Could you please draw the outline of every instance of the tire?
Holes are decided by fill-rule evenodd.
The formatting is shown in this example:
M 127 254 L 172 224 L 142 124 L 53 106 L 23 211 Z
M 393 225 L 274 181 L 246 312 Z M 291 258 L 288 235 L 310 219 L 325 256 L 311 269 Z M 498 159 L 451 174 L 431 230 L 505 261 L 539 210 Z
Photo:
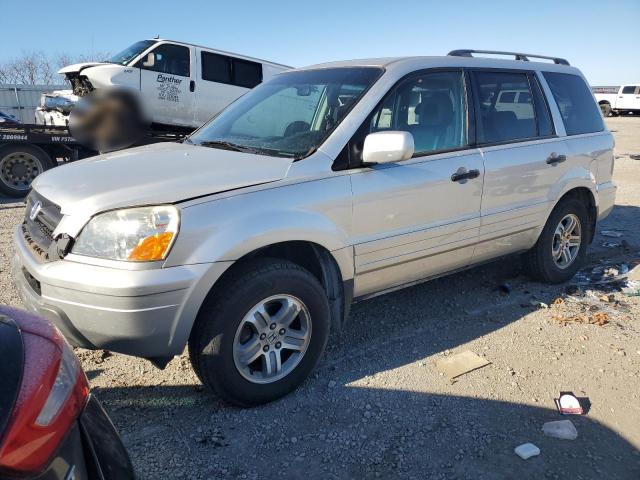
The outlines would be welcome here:
M 608 117 L 612 116 L 612 112 L 611 105 L 607 103 L 602 103 L 604 104 L 600 104 L 600 106 L 602 113 L 603 117 Z
M 581 266 L 584 260 L 591 233 L 591 226 L 587 209 L 581 201 L 574 197 L 569 197 L 557 204 L 548 219 L 534 247 L 524 254 L 524 267 L 534 279 L 549 283 L 562 283 L 571 279 Z M 553 252 L 560 243 L 557 231 L 562 221 L 567 226 L 569 222 L 564 220 L 571 216 L 577 219 L 580 239 L 579 247 L 568 248 L 575 253 L 572 260 L 563 267 L 560 265 L 567 259 L 562 255 L 559 259 L 554 259 Z M 575 230 L 568 232 L 576 234 Z
M 321 284 L 310 272 L 289 261 L 277 259 L 257 259 L 248 262 L 234 272 L 207 298 L 197 317 L 188 342 L 190 360 L 195 371 L 203 384 L 224 400 L 235 405 L 246 407 L 267 403 L 282 397 L 296 388 L 308 377 L 317 364 L 326 346 L 330 328 L 330 312 L 327 296 Z M 282 360 L 280 373 L 275 369 L 270 374 L 267 368 L 267 358 L 274 362 L 276 356 Z M 293 320 L 284 328 L 286 321 L 280 322 L 280 315 L 290 310 Z M 242 359 L 256 356 L 256 360 L 249 364 Z M 286 349 L 292 342 L 296 343 L 295 350 Z M 257 343 L 258 349 L 249 348 Z M 306 335 L 304 341 L 297 338 Z M 258 305 L 265 305 L 261 311 Z
M 31 183 L 38 175 L 54 166 L 54 163 L 50 156 L 42 149 L 32 145 L 22 144 L 0 146 L 0 192 L 11 197 L 23 197 L 27 195 L 31 189 Z

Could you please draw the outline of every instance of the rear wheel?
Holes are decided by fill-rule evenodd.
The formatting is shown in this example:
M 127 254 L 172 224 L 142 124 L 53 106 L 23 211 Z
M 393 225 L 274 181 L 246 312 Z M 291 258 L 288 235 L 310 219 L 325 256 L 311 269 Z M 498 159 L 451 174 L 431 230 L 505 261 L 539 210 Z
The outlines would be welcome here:
M 329 333 L 329 306 L 325 291 L 317 279 L 308 271 L 291 262 L 275 259 L 258 259 L 249 262 L 231 275 L 205 302 L 197 318 L 189 340 L 189 355 L 195 371 L 202 382 L 226 401 L 242 406 L 251 406 L 269 402 L 281 397 L 298 387 L 316 366 L 325 348 Z
M 576 198 L 567 198 L 559 203 L 551 213 L 535 246 L 524 255 L 525 266 L 528 271 L 535 279 L 550 283 L 561 283 L 570 280 L 581 266 L 585 256 L 588 242 L 591 237 L 590 224 L 586 206 Z
M 43 150 L 34 146 L 23 144 L 16 145 L 8 145 L 0 149 L 0 191 L 6 195 L 14 197 L 22 197 L 29 193 L 32 181 L 41 173 L 53 167 L 54 163 L 50 156 Z

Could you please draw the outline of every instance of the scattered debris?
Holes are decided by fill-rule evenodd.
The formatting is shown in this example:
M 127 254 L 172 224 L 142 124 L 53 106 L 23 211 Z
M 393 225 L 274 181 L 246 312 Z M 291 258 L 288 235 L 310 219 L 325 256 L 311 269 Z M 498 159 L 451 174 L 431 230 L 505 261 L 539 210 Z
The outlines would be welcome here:
M 490 362 L 471 351 L 468 350 L 463 352 L 449 356 L 445 358 L 437 360 L 435 364 L 437 369 L 446 375 L 450 380 L 469 372 L 490 364 Z
M 564 301 L 561 297 L 557 297 L 552 303 L 554 305 L 560 305 L 564 303 Z
M 562 420 L 558 421 L 554 421 L 543 424 L 542 430 L 545 435 L 555 438 L 569 440 L 573 440 L 578 437 L 578 433 L 576 429 L 571 420 Z
M 564 326 L 571 323 L 587 324 L 591 324 L 599 326 L 603 326 L 609 323 L 609 317 L 607 313 L 601 312 L 596 312 L 591 315 L 583 314 L 568 316 L 564 316 L 557 314 L 553 314 L 552 318 L 559 323 Z
M 605 242 L 602 242 L 601 246 L 607 248 L 617 248 L 622 246 L 622 244 L 620 243 L 611 242 L 607 241 L 603 241 Z
M 615 301 L 615 296 L 612 292 L 611 294 L 605 294 L 600 296 L 599 299 L 602 302 L 607 303 L 611 303 Z
M 615 238 L 620 238 L 624 235 L 621 232 L 613 230 L 603 230 L 599 233 L 604 236 L 606 237 Z
M 525 443 L 515 448 L 514 451 L 518 456 L 524 460 L 526 460 L 532 457 L 540 454 L 540 449 L 532 443 Z
M 571 392 L 560 392 L 559 398 L 554 400 L 559 412 L 564 415 L 582 415 L 584 411 L 578 398 Z
M 629 281 L 625 287 L 622 287 L 621 291 L 626 295 L 629 296 L 640 296 L 640 281 Z
M 529 304 L 538 308 L 545 309 L 549 308 L 548 304 L 535 300 L 531 300 Z

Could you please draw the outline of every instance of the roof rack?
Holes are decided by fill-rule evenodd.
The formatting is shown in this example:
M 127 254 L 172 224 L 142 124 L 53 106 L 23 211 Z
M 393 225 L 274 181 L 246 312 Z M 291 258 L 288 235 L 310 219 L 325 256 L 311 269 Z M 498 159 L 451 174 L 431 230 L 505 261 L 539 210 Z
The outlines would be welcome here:
M 556 64 L 563 65 L 570 65 L 568 61 L 562 58 L 539 55 L 529 54 L 514 52 L 483 50 L 461 49 L 457 50 L 454 50 L 448 53 L 448 56 L 469 57 L 473 57 L 473 54 L 484 54 L 507 55 L 511 55 L 515 56 L 515 60 L 529 61 L 529 57 L 551 60 Z

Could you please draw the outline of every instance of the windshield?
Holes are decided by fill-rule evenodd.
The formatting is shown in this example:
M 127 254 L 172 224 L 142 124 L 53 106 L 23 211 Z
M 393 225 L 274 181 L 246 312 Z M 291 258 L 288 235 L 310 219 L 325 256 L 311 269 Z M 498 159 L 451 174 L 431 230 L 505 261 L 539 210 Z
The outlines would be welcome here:
M 367 67 L 335 68 L 288 72 L 280 74 L 250 91 L 197 131 L 188 139 L 187 143 L 298 159 L 307 156 L 318 148 L 369 88 L 382 75 L 382 69 Z
M 115 55 L 109 60 L 111 63 L 115 63 L 123 65 L 127 65 L 131 61 L 156 42 L 157 41 L 151 40 L 144 40 L 135 43 L 119 53 Z

